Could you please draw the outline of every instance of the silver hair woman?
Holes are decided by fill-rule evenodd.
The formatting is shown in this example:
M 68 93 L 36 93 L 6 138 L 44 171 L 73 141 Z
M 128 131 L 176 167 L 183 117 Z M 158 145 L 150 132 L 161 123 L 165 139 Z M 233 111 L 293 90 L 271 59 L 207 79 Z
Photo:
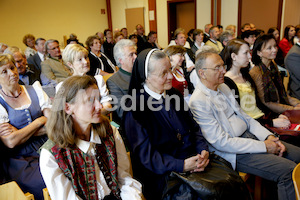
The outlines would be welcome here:
M 146 49 L 139 54 L 134 65 L 128 94 L 132 95 L 132 100 L 127 101 L 128 112 L 123 115 L 124 126 L 131 152 L 134 176 L 143 183 L 145 199 L 162 199 L 164 190 L 167 186 L 166 179 L 172 171 L 177 173 L 190 172 L 192 173 L 204 171 L 209 163 L 209 159 L 208 146 L 202 135 L 200 128 L 193 119 L 189 109 L 184 109 L 185 102 L 181 93 L 172 87 L 172 74 L 170 61 L 166 54 L 159 50 L 155 49 Z M 197 196 L 191 192 L 190 196 Z

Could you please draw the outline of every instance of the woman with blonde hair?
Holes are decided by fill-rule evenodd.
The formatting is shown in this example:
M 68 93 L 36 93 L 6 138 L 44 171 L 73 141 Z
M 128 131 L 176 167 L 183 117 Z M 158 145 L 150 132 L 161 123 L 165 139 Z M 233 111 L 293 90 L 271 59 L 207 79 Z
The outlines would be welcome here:
M 78 44 L 71 44 L 67 45 L 63 52 L 62 57 L 63 61 L 67 64 L 72 71 L 73 72 L 73 76 L 76 75 L 82 76 L 86 74 L 90 71 L 90 63 L 88 55 L 88 51 L 85 48 Z M 97 83 L 101 96 L 101 102 L 103 105 L 102 114 L 106 115 L 109 111 L 107 110 L 111 108 L 110 100 L 111 102 L 112 98 L 107 95 L 109 95 L 108 90 L 102 76 L 100 75 L 95 75 L 94 78 L 96 79 Z M 58 91 L 62 84 L 62 82 L 60 82 L 56 87 L 56 91 Z
M 102 105 L 100 102 L 100 93 L 95 78 L 87 75 L 81 76 L 72 76 L 65 80 L 55 97 L 50 117 L 47 123 L 47 132 L 50 139 L 41 151 L 40 162 L 40 169 L 48 190 L 52 199 L 107 199 L 111 200 L 124 199 L 132 200 L 141 199 L 141 184 L 137 181 L 133 179 L 129 173 L 129 161 L 122 138 L 116 128 L 111 126 L 108 119 L 101 114 Z

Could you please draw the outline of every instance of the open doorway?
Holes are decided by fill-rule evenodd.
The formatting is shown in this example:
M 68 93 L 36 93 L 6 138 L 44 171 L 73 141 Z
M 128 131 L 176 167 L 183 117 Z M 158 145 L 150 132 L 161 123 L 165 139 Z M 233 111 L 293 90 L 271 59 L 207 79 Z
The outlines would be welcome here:
M 196 26 L 196 5 L 195 0 L 175 0 L 171 1 L 168 1 L 168 29 L 168 37 L 169 41 L 172 39 L 174 31 L 178 28 L 182 28 L 185 29 L 186 33 L 191 29 L 194 29 Z

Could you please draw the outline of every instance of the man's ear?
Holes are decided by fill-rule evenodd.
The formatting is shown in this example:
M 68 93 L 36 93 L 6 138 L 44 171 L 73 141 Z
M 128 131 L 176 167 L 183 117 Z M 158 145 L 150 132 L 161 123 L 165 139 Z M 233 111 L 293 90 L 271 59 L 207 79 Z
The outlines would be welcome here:
M 199 77 L 203 79 L 206 79 L 205 74 L 203 69 L 199 69 L 198 72 Z
M 73 112 L 71 104 L 67 103 L 65 103 L 65 112 L 69 115 L 71 115 Z
M 119 62 L 121 65 L 122 67 L 123 63 L 122 58 L 119 58 Z

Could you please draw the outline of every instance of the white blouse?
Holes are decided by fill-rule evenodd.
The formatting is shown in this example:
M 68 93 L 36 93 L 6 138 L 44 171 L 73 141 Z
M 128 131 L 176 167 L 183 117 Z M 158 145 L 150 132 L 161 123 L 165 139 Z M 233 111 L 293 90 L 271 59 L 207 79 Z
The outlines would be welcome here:
M 40 156 L 40 170 L 52 200 L 81 199 L 79 196 L 77 196 L 73 188 L 70 180 L 65 176 L 63 172 L 59 167 L 53 155 L 46 149 L 42 149 Z M 118 174 L 118 178 L 119 186 L 121 193 L 121 198 L 124 200 L 140 200 L 142 195 L 142 186 L 139 182 L 132 178 L 129 171 L 130 169 L 130 163 L 125 148 L 123 141 L 117 129 L 112 126 L 114 135 L 116 148 L 118 167 L 117 166 Z M 99 136 L 91 131 L 91 137 L 89 142 L 78 139 L 76 143 L 79 149 L 93 157 L 95 161 L 96 178 L 97 184 L 98 198 L 103 199 L 107 195 L 109 195 L 111 191 L 107 185 L 103 174 L 100 170 L 95 157 L 95 152 L 94 148 L 95 144 L 101 144 L 101 140 Z
M 97 82 L 97 85 L 99 89 L 101 97 L 101 103 L 107 102 L 112 100 L 112 99 L 109 95 L 109 93 L 105 82 L 102 76 L 101 75 L 97 75 L 93 77 L 96 79 Z M 63 83 L 64 82 L 61 82 L 57 84 L 55 89 L 57 94 L 57 92 L 60 88 Z
M 37 81 L 32 85 L 38 97 L 39 101 L 39 106 L 40 106 L 42 111 L 46 108 L 51 108 L 51 106 L 49 98 L 42 88 L 42 87 L 38 81 Z M 0 104 L 0 123 L 4 123 L 9 122 L 8 114 L 5 108 Z M 19 85 L 22 87 L 30 101 L 30 103 L 21 107 L 17 108 L 14 109 L 16 110 L 22 110 L 28 108 L 31 104 L 31 99 L 24 85 Z M 0 93 L 0 95 L 4 100 L 4 98 Z

